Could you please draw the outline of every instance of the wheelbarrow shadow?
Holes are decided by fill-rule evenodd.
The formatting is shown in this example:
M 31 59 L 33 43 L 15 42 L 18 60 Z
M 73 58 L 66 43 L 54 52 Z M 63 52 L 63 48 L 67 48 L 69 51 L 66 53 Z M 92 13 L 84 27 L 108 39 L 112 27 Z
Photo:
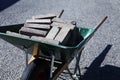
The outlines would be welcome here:
M 21 0 L 0 0 L 0 12 L 5 9 L 9 7 L 19 1 Z
M 112 46 L 113 45 L 107 45 L 105 49 L 103 51 L 92 63 L 87 69 L 87 70 L 83 76 L 82 75 L 82 80 L 120 80 L 120 68 L 118 67 L 117 67 L 110 65 L 106 65 L 102 67 L 100 67 L 101 64 L 105 58 L 106 54 L 108 53 Z

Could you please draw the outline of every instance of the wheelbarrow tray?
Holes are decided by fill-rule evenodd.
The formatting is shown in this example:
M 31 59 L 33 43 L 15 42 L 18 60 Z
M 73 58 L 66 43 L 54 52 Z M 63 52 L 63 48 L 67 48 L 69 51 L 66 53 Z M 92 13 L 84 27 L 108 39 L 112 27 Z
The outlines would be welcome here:
M 62 57 L 62 60 L 67 61 L 71 60 L 74 56 L 76 52 L 77 54 L 87 42 L 90 38 L 90 37 L 94 32 L 94 30 L 89 28 L 83 28 L 79 26 L 76 27 L 79 28 L 79 32 L 82 36 L 84 38 L 78 45 L 74 46 L 70 47 L 72 46 L 66 46 L 55 44 L 48 42 L 37 40 L 29 38 L 25 38 L 18 36 L 7 34 L 6 35 L 6 31 L 11 31 L 19 33 L 19 29 L 22 27 L 23 27 L 24 24 L 16 24 L 16 25 L 0 26 L 0 38 L 1 38 L 10 43 L 14 45 L 19 48 L 21 48 L 23 46 L 27 48 L 28 47 L 32 46 L 36 43 L 39 43 L 40 45 L 40 49 L 44 51 L 48 51 L 52 50 L 57 54 L 59 54 L 60 53 Z M 49 52 L 44 53 L 46 54 Z

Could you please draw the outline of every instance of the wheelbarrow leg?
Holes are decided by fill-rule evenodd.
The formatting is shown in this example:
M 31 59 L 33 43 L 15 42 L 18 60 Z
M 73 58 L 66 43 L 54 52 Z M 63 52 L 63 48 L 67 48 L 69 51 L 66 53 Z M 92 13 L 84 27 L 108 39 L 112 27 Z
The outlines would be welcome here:
M 22 48 L 24 51 L 26 55 L 25 60 L 26 58 L 26 68 L 28 65 L 28 47 L 23 46 Z
M 82 54 L 82 50 L 84 49 L 84 47 L 82 48 L 81 49 L 78 54 L 77 53 L 75 59 L 76 57 L 75 69 L 74 67 L 74 72 L 72 74 L 68 67 L 67 68 L 68 73 L 69 73 L 71 78 L 74 80 L 82 80 L 81 76 L 82 78 L 81 73 L 81 72 L 79 64 L 81 55 Z M 78 78 L 77 71 L 78 69 L 80 78 Z
M 73 74 L 71 72 L 67 66 L 67 70 L 70 75 L 70 77 L 74 80 Z
M 76 80 L 82 79 L 81 78 L 81 72 L 79 64 L 81 55 L 82 53 L 82 51 L 84 48 L 77 54 L 76 58 L 76 62 L 74 72 L 73 76 L 75 79 Z M 77 77 L 77 71 L 78 69 L 79 73 L 80 78 Z
M 52 80 L 53 74 L 53 69 L 54 65 L 55 57 L 53 53 L 51 53 L 51 58 L 52 56 L 51 60 L 51 64 L 50 71 L 50 80 Z
M 68 67 L 67 68 L 68 73 L 69 73 L 71 78 L 74 80 L 82 80 L 81 77 L 81 73 L 79 64 L 77 68 L 76 66 L 76 71 L 77 73 L 77 69 L 78 69 L 80 77 L 81 78 L 78 78 L 76 73 L 72 73 Z M 75 70 L 74 69 L 74 71 L 75 71 Z
M 28 66 L 28 49 L 24 48 L 23 49 L 26 55 L 25 58 L 26 60 L 25 64 L 26 62 L 26 66 Z

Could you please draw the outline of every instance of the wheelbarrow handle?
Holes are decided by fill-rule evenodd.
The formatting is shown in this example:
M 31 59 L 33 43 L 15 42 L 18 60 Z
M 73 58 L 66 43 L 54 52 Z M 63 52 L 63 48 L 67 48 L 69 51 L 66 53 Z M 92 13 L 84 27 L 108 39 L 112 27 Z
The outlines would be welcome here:
M 91 35 L 88 35 L 90 36 L 86 38 L 86 42 L 90 41 L 88 40 L 91 39 L 94 34 L 105 21 L 108 17 L 106 16 L 95 26 L 94 31 Z
M 58 15 L 58 16 L 56 17 L 61 18 L 62 15 L 64 11 L 64 9 L 62 9 Z
M 95 26 L 94 31 L 95 29 L 95 33 L 99 28 L 105 21 L 108 17 L 109 16 L 106 16 Z

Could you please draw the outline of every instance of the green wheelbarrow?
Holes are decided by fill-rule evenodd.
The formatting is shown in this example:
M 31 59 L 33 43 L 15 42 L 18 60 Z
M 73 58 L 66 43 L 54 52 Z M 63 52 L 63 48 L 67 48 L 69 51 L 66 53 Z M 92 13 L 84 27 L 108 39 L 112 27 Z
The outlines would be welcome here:
M 13 35 L 6 34 L 6 31 L 11 31 L 16 32 L 18 33 L 20 28 L 25 24 L 20 24 L 4 26 L 0 26 L 0 38 L 1 38 L 10 43 L 23 50 L 25 50 L 26 54 L 26 65 L 27 65 L 25 70 L 22 75 L 21 80 L 56 80 L 58 77 L 63 71 L 63 70 L 67 70 L 73 80 L 79 80 L 80 77 L 81 79 L 81 73 L 79 63 L 81 54 L 83 49 L 84 49 L 85 45 L 90 39 L 98 29 L 101 25 L 107 18 L 107 16 L 94 28 L 96 29 L 84 28 L 83 28 L 79 26 L 77 28 L 79 29 L 79 33 L 83 38 L 83 39 L 80 43 L 75 46 L 67 46 L 59 45 L 48 42 L 36 40 L 29 38 L 22 37 Z M 70 72 L 68 66 L 70 63 L 75 57 L 77 59 L 75 63 L 75 67 L 73 72 Z M 32 54 L 32 56 L 30 60 L 28 60 L 28 53 Z M 79 76 L 76 74 L 78 70 L 79 74 Z M 30 48 L 31 50 L 29 50 Z M 32 49 L 31 48 L 32 46 Z

